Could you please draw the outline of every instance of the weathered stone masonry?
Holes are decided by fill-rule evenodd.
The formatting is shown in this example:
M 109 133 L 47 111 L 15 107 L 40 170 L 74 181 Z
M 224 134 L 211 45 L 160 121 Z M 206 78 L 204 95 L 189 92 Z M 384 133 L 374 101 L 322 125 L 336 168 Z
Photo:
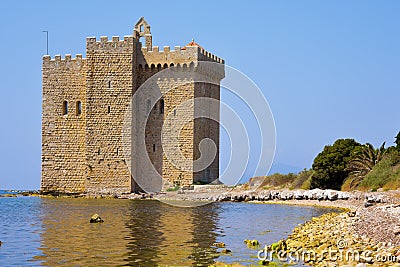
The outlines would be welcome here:
M 223 60 L 206 51 L 193 41 L 183 48 L 177 47 L 173 50 L 166 46 L 161 52 L 157 46 L 153 47 L 150 27 L 142 17 L 135 26 L 132 36 L 125 36 L 123 40 L 113 36 L 111 40 L 106 37 L 101 37 L 99 42 L 94 36 L 86 39 L 86 59 L 79 55 L 74 58 L 67 54 L 63 60 L 60 55 L 52 59 L 47 55 L 43 57 L 42 149 L 42 171 L 41 190 L 45 193 L 57 192 L 70 193 L 128 193 L 139 189 L 133 180 L 124 157 L 121 134 L 125 116 L 133 94 L 150 77 L 161 70 L 175 66 L 178 70 L 190 68 L 202 61 L 209 61 L 224 64 Z M 155 168 L 169 184 L 188 185 L 199 181 L 207 183 L 218 178 L 219 167 L 218 154 L 212 164 L 205 170 L 198 172 L 184 171 L 171 164 L 163 151 L 161 135 L 164 119 L 179 106 L 181 102 L 199 97 L 209 97 L 219 100 L 220 95 L 219 82 L 224 76 L 223 68 L 213 71 L 215 84 L 199 83 L 191 83 L 180 86 L 172 79 L 160 86 L 173 88 L 154 105 L 147 123 L 145 141 L 148 155 Z M 185 157 L 194 160 L 199 157 L 198 144 L 204 138 L 212 139 L 219 150 L 219 126 L 217 122 L 206 119 L 194 119 L 185 124 L 179 133 L 179 147 Z M 202 106 L 198 105 L 184 111 L 194 118 L 195 113 L 205 109 L 219 119 L 219 106 Z M 135 166 L 139 171 L 134 175 L 145 175 L 140 169 L 139 160 Z M 146 99 L 142 99 L 141 105 L 146 106 Z M 144 38 L 145 46 L 142 47 L 141 38 Z M 138 159 L 143 155 L 134 155 L 134 159 Z M 178 113 L 177 120 L 181 118 Z

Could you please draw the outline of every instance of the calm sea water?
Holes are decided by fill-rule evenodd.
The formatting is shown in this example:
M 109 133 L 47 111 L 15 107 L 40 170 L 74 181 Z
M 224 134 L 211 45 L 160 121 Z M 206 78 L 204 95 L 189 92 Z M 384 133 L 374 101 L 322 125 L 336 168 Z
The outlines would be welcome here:
M 309 219 L 333 210 L 320 208 L 242 203 L 213 203 L 205 206 L 188 208 L 175 207 L 156 201 L 143 201 L 100 199 L 79 199 L 26 197 L 8 198 L 2 197 L 0 201 L 0 239 L 3 243 L 0 248 L 0 266 L 206 266 L 216 261 L 229 262 L 240 262 L 245 265 L 255 264 L 257 260 L 257 250 L 250 249 L 243 243 L 243 239 L 258 239 L 261 244 L 269 244 L 287 236 L 296 225 Z M 231 251 L 232 255 L 221 255 L 220 250 L 211 245 L 216 242 L 224 242 Z M 98 213 L 106 221 L 101 224 L 90 224 L 89 219 L 93 213 Z

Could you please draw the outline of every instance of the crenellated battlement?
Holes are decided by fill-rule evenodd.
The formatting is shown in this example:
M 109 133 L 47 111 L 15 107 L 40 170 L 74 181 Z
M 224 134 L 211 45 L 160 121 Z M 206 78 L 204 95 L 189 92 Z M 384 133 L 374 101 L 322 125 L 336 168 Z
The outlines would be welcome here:
M 183 48 L 179 46 L 175 46 L 173 51 L 169 46 L 164 46 L 161 52 L 158 46 L 153 46 L 151 51 L 146 48 L 148 47 L 141 47 L 141 52 L 137 59 L 139 65 L 157 65 L 161 64 L 163 67 L 166 63 L 169 67 L 170 64 L 178 65 L 176 64 L 189 64 L 194 61 L 210 61 L 219 63 L 224 64 L 224 60 L 208 52 L 202 48 L 198 46 L 187 46 Z
M 76 53 L 75 58 L 72 58 L 71 54 L 66 54 L 63 59 L 60 55 L 55 55 L 52 59 L 50 55 L 47 55 L 43 56 L 43 67 L 46 68 L 59 68 L 63 66 L 70 67 L 81 67 L 82 65 L 86 60 L 86 59 L 82 57 L 82 54 L 77 54 Z
M 199 57 L 199 61 L 211 61 L 223 64 L 226 62 L 221 58 L 220 58 L 213 54 L 209 52 L 204 49 L 199 47 L 200 49 Z
M 87 37 L 86 39 L 87 51 L 96 50 L 107 51 L 121 51 L 129 49 L 127 50 L 132 50 L 133 48 L 134 37 L 132 36 L 124 36 L 124 40 L 120 40 L 120 36 L 114 36 L 110 39 L 106 36 L 101 36 L 99 40 L 96 39 L 96 37 Z

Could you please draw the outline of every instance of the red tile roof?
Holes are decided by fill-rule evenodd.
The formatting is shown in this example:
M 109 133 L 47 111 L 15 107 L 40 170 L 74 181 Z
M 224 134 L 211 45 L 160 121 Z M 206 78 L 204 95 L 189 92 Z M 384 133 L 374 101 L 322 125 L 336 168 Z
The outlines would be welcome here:
M 192 41 L 187 44 L 187 45 L 180 49 L 182 50 L 186 50 L 186 47 L 191 46 L 195 46 L 199 47 L 203 49 L 200 45 L 193 41 L 195 40 L 193 38 Z

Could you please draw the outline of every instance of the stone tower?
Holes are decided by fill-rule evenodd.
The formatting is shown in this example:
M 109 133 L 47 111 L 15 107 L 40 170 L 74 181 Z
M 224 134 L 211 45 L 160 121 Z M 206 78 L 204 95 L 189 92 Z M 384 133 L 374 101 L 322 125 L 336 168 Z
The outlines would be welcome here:
M 224 67 L 206 71 L 200 75 L 212 76 L 213 83 L 194 82 L 185 71 L 196 69 L 200 62 L 213 62 L 224 64 L 223 60 L 206 51 L 193 41 L 182 48 L 178 46 L 173 50 L 166 46 L 161 52 L 157 46 L 152 47 L 152 37 L 149 25 L 143 17 L 135 25 L 132 36 L 126 36 L 121 40 L 117 37 L 100 37 L 99 42 L 94 36 L 86 39 L 86 59 L 79 55 L 74 58 L 67 54 L 63 60 L 60 55 L 52 59 L 47 55 L 43 57 L 42 147 L 42 171 L 41 190 L 45 193 L 127 193 L 140 189 L 133 176 L 142 180 L 148 178 L 149 173 L 141 167 L 141 161 L 146 155 L 150 159 L 156 171 L 171 185 L 188 185 L 198 182 L 209 183 L 218 178 L 219 168 L 219 123 L 209 119 L 195 118 L 195 114 L 201 112 L 212 113 L 214 118 L 219 118 L 219 106 L 213 104 L 203 105 L 197 102 L 185 109 L 179 108 L 180 103 L 200 97 L 206 97 L 219 100 L 220 94 L 219 82 L 224 76 Z M 150 111 L 146 124 L 144 141 L 148 155 L 133 153 L 131 162 L 132 175 L 123 151 L 122 134 L 125 117 L 133 96 L 140 86 L 157 73 L 174 67 L 187 82 L 182 85 L 181 78 L 170 78 L 159 83 L 159 89 L 166 92 L 155 104 L 145 97 L 138 99 L 140 109 Z M 193 117 L 180 129 L 170 129 L 163 137 L 176 136 L 178 131 L 177 146 L 186 159 L 193 161 L 200 157 L 199 144 L 205 137 L 213 140 L 217 148 L 217 154 L 212 164 L 200 171 L 185 170 L 170 161 L 162 144 L 162 134 L 164 122 L 168 115 L 173 116 L 176 121 Z M 132 148 L 134 149 L 138 139 L 132 131 Z

